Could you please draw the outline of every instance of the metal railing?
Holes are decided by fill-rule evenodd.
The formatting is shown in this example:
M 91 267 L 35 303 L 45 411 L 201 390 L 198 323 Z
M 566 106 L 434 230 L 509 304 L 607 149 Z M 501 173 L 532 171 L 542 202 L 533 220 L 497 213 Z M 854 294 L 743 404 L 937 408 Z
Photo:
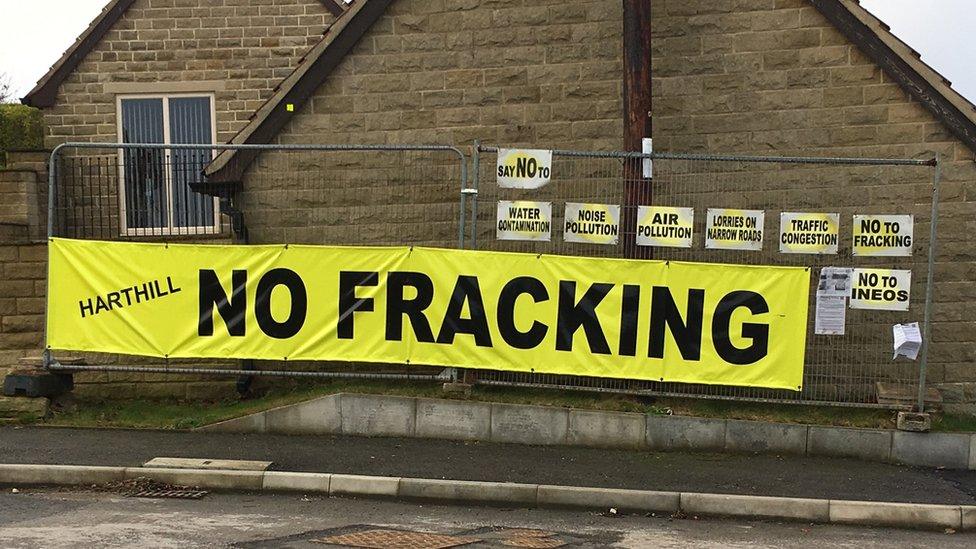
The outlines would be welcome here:
M 188 145 L 68 143 L 54 149 L 49 162 L 48 236 L 84 239 L 171 242 L 285 243 L 304 244 L 463 246 L 462 191 L 468 178 L 466 155 L 455 147 L 436 145 Z M 443 381 L 445 373 L 438 368 L 418 369 L 414 366 L 357 364 L 329 365 L 246 361 L 236 368 L 233 361 L 168 361 L 90 353 L 84 356 L 86 365 L 59 364 L 45 351 L 46 362 L 51 370 L 188 375 L 280 377 Z M 215 182 L 203 177 L 204 167 L 219 151 L 244 150 L 261 152 L 244 172 L 241 181 Z
M 475 145 L 471 157 L 451 146 L 323 145 L 156 145 L 68 143 L 55 149 L 50 160 L 48 235 L 86 239 L 362 245 L 420 245 L 598 257 L 619 257 L 741 264 L 810 266 L 813 285 L 821 267 L 880 267 L 913 270 L 911 304 L 908 312 L 848 310 L 846 336 L 815 336 L 811 313 L 803 392 L 480 370 L 475 381 L 480 384 L 719 399 L 855 406 L 904 407 L 902 402 L 878 402 L 879 383 L 917 394 L 916 407 L 923 405 L 928 345 L 917 363 L 891 360 L 891 324 L 921 320 L 928 341 L 937 214 L 939 166 L 936 160 L 774 157 L 553 150 L 553 182 L 537 190 L 500 189 L 494 176 L 497 148 Z M 518 199 L 553 202 L 553 226 L 560 227 L 566 201 L 622 205 L 621 242 L 613 246 L 566 242 L 557 228 L 550 242 L 499 241 L 495 237 L 496 201 Z M 271 363 L 267 368 L 235 368 L 225 363 L 202 362 L 201 368 L 115 357 L 94 357 L 87 366 L 48 364 L 53 369 L 186 374 L 372 378 L 434 381 L 445 379 L 437 370 L 418 372 L 415 366 L 342 366 L 326 372 L 322 364 Z M 851 257 L 851 215 L 856 214 L 911 214 L 915 216 L 915 251 L 911 257 Z M 839 252 L 835 255 L 781 254 L 777 249 L 778 212 L 837 212 L 841 219 Z M 766 211 L 765 241 L 762 251 L 705 250 L 702 238 L 707 207 L 753 209 Z M 693 248 L 651 248 L 634 245 L 636 211 L 639 205 L 693 207 L 695 212 Z M 202 177 L 202 168 L 218 151 L 255 149 L 260 153 L 238 182 L 214 182 Z M 643 178 L 643 164 L 653 160 L 653 178 Z
M 899 408 L 923 405 L 927 356 L 927 344 L 918 362 L 892 361 L 892 324 L 922 320 L 926 342 L 931 318 L 932 263 L 934 256 L 940 170 L 937 159 L 889 159 L 676 154 L 553 150 L 552 179 L 546 186 L 533 190 L 501 188 L 495 176 L 498 148 L 478 145 L 474 147 L 472 192 L 477 197 L 470 206 L 468 246 L 475 249 L 601 257 L 673 260 L 715 263 L 801 266 L 810 268 L 812 284 L 803 391 L 799 392 L 714 385 L 703 385 L 481 370 L 477 375 L 480 384 L 714 399 Z M 912 270 L 913 280 L 909 311 L 905 312 L 847 309 L 846 335 L 814 335 L 814 310 L 819 272 L 822 267 L 870 267 Z M 915 218 L 914 251 L 910 257 L 853 257 L 851 251 L 853 214 L 912 214 Z M 841 214 L 838 254 L 824 255 L 779 253 L 778 242 L 780 212 L 817 212 Z M 766 217 L 762 251 L 705 249 L 704 237 L 707 208 L 762 209 Z M 636 218 L 639 205 L 694 207 L 694 240 L 692 248 L 647 247 L 635 245 Z M 551 201 L 553 233 L 549 242 L 496 240 L 495 235 L 495 204 L 500 200 Z M 617 245 L 567 242 L 561 233 L 566 202 L 621 205 L 621 236 Z M 911 399 L 879 400 L 879 388 Z M 644 162 L 653 161 L 653 178 L 644 178 Z

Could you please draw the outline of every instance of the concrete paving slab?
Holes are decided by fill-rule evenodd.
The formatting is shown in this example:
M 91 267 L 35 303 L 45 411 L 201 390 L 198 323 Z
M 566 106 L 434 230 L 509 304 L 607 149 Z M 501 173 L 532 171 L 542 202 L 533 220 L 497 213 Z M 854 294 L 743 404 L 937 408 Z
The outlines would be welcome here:
M 886 430 L 854 429 L 831 427 L 809 426 L 807 449 L 808 455 L 813 455 L 837 457 L 849 457 L 873 461 L 888 461 L 891 455 L 892 437 L 892 432 Z
M 694 515 L 743 516 L 802 520 L 826 523 L 829 519 L 829 500 L 811 499 L 700 493 L 681 493 L 680 507 L 684 513 Z
M 438 399 L 419 399 L 417 403 L 416 418 L 416 436 L 423 438 L 436 438 L 454 440 L 489 440 L 491 429 L 491 407 L 490 403 L 457 401 Z
M 273 463 L 269 461 L 237 460 L 219 459 L 183 458 L 161 457 L 156 457 L 144 463 L 142 467 L 157 468 L 192 469 L 220 470 L 255 471 L 266 471 Z
M 830 505 L 830 522 L 841 523 L 892 526 L 907 528 L 961 528 L 961 507 L 957 506 L 872 502 L 831 500 Z
M 481 482 L 449 480 L 401 478 L 399 486 L 399 497 L 415 499 L 460 502 L 474 502 L 513 505 L 535 506 L 538 485 L 529 484 Z
M 646 415 L 646 445 L 649 449 L 670 451 L 675 450 L 723 451 L 725 447 L 726 427 L 726 420 L 677 416 L 666 416 Z
M 725 450 L 730 452 L 747 453 L 780 453 L 798 455 L 806 454 L 807 431 L 808 426 L 798 425 L 732 420 L 728 420 L 726 426 Z
M 332 474 L 330 482 L 330 495 L 374 496 L 397 497 L 400 477 L 386 477 L 339 474 Z
M 621 448 L 636 449 L 643 447 L 645 442 L 645 429 L 646 423 L 644 414 L 581 410 L 569 410 L 568 444 L 589 447 Z
M 549 407 L 491 403 L 491 442 L 514 443 L 537 445 L 561 445 L 567 443 L 568 437 L 569 411 L 565 409 Z
M 943 433 L 919 433 L 898 431 L 894 432 L 891 458 L 893 462 L 915 465 L 934 467 L 943 467 L 953 469 L 968 469 L 970 462 L 970 450 L 972 443 L 972 436 L 967 434 Z
M 310 473 L 280 472 L 273 471 L 264 473 L 262 490 L 275 491 L 285 491 L 309 493 L 315 493 L 330 494 L 331 474 L 326 473 Z
M 343 395 L 331 395 L 300 403 L 265 411 L 265 431 L 271 433 L 294 434 L 337 434 L 341 432 L 342 424 L 340 401 Z
M 416 399 L 403 397 L 380 396 L 345 393 L 341 395 L 340 402 L 343 434 L 367 436 L 400 436 L 411 437 L 415 436 Z
M 680 493 L 674 492 L 667 492 L 598 488 L 541 485 L 538 490 L 538 505 L 545 507 L 563 507 L 600 510 L 604 511 L 613 508 L 623 511 L 662 512 L 674 513 L 679 510 Z

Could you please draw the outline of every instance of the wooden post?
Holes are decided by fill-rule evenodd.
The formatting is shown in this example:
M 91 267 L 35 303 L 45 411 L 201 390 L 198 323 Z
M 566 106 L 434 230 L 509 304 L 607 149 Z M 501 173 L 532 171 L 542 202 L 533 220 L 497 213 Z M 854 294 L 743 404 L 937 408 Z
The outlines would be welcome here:
M 632 152 L 642 151 L 642 140 L 652 136 L 651 105 L 651 0 L 623 0 L 623 49 L 624 71 L 623 85 L 624 103 L 624 150 Z M 621 220 L 625 258 L 650 258 L 650 248 L 636 246 L 637 206 L 651 204 L 651 179 L 643 177 L 642 160 L 636 159 L 625 161 L 623 209 Z

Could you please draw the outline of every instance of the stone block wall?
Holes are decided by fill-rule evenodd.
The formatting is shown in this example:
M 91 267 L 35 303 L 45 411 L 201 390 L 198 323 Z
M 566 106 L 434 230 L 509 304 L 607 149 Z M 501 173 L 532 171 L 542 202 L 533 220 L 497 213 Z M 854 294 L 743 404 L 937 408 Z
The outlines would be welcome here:
M 46 147 L 66 141 L 116 142 L 117 138 L 116 93 L 153 93 L 168 89 L 188 92 L 212 92 L 215 96 L 217 142 L 227 142 L 267 99 L 276 85 L 296 67 L 304 53 L 322 38 L 334 18 L 318 0 L 138 0 L 59 88 L 56 105 L 44 110 Z
M 521 0 L 396 0 L 281 135 L 281 142 L 370 143 L 469 143 L 477 138 L 487 143 L 542 143 L 589 149 L 619 149 L 622 141 L 622 5 L 618 2 L 591 0 L 536 2 Z
M 824 156 L 930 158 L 939 153 L 943 161 L 934 296 L 935 305 L 928 381 L 945 389 L 947 398 L 971 399 L 976 382 L 976 251 L 969 236 L 976 230 L 976 167 L 973 151 L 954 138 L 943 124 L 906 92 L 804 0 L 737 0 L 731 3 L 702 0 L 655 0 L 653 13 L 654 43 L 654 148 L 665 151 Z M 896 181 L 906 170 L 879 171 L 867 182 L 852 168 L 850 178 L 837 180 L 837 192 L 844 193 L 852 183 L 879 202 L 903 202 L 910 211 L 926 204 L 932 188 L 928 178 Z M 927 214 L 916 225 L 916 237 L 927 241 Z

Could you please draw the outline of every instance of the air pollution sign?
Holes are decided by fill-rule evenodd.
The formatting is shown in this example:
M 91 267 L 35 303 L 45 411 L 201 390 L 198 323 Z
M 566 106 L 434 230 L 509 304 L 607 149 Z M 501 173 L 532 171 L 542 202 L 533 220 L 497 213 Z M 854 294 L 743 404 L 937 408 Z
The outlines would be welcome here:
M 674 261 L 631 260 L 411 247 L 366 247 L 257 245 L 253 246 L 105 242 L 51 239 L 47 341 L 48 349 L 129 354 L 153 357 L 334 361 L 392 363 L 800 390 L 802 385 L 810 275 L 806 268 L 702 264 Z
M 497 182 L 500 188 L 531 189 L 537 189 L 549 183 L 552 173 L 552 150 L 516 149 L 498 149 L 497 156 Z
M 689 207 L 640 206 L 638 210 L 638 219 L 636 241 L 637 245 L 646 246 L 688 248 L 692 248 L 694 219 L 694 209 Z

